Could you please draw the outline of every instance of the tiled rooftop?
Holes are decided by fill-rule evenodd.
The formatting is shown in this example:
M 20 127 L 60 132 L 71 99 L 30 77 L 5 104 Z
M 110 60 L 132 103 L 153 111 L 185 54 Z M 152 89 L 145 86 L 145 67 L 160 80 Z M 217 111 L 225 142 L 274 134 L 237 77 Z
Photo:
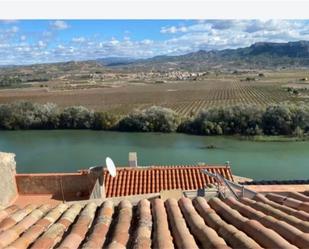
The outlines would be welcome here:
M 201 248 L 309 248 L 309 196 L 301 193 L 290 193 L 289 196 L 282 196 L 277 194 L 257 195 L 252 199 L 244 198 L 238 200 L 231 198 L 223 200 L 215 197 L 207 201 L 202 197 L 198 197 L 192 200 L 184 197 L 179 200 L 169 199 L 165 202 L 158 198 L 150 201 L 143 199 L 135 206 L 127 200 L 123 200 L 117 205 L 108 199 L 100 205 L 89 201 L 85 206 L 79 202 L 72 204 L 60 204 L 53 208 L 46 204 L 39 206 L 31 204 L 21 209 L 16 206 L 12 206 L 0 211 L 0 248 L 14 249 L 31 248 L 35 249 L 56 248 L 66 249 L 81 248 L 86 249 L 107 248 L 111 249 L 134 248 L 186 248 L 190 249 Z
M 216 184 L 216 180 L 200 172 L 202 169 L 206 169 L 212 173 L 218 173 L 227 179 L 233 181 L 233 178 L 230 167 L 224 166 L 152 166 L 154 167 L 124 168 L 117 168 L 117 177 L 111 177 L 109 173 L 105 170 L 104 175 L 105 183 L 106 197 L 114 197 L 132 195 L 153 193 L 157 193 L 163 190 L 176 189 L 178 188 L 184 190 L 195 190 L 203 188 L 209 184 Z

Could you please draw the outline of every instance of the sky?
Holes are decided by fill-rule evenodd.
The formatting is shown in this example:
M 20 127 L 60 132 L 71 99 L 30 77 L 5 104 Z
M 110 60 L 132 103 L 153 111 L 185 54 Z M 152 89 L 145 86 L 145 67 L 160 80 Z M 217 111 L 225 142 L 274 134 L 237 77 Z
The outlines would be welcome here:
M 4 20 L 0 21 L 0 65 L 12 65 L 44 63 L 78 60 L 85 60 L 109 57 L 147 58 L 159 55 L 178 55 L 200 50 L 218 50 L 229 48 L 245 47 L 257 42 L 283 42 L 303 40 L 309 40 L 309 20 Z

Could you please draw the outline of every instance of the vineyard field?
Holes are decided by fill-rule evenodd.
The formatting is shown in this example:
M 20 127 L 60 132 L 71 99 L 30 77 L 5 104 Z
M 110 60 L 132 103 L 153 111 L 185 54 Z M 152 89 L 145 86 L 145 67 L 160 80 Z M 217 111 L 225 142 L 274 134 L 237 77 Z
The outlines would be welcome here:
M 69 90 L 61 90 L 34 88 L 12 89 L 0 90 L 0 103 L 5 103 L 24 100 L 41 103 L 52 102 L 57 104 L 62 107 L 74 105 L 82 105 L 94 110 L 111 111 L 118 114 L 125 114 L 135 109 L 143 109 L 155 105 L 171 108 L 181 115 L 192 115 L 206 108 L 244 104 L 263 106 L 288 101 L 296 102 L 299 101 L 308 101 L 307 91 L 300 94 L 294 94 L 288 91 L 284 86 L 289 84 L 298 83 L 300 79 L 309 77 L 308 71 L 302 70 L 296 71 L 269 71 L 263 72 L 263 77 L 258 77 L 258 73 L 251 73 L 238 75 L 232 74 L 212 74 L 198 81 L 173 81 L 162 84 L 149 83 L 141 84 L 131 84 L 127 82 L 116 87 L 96 88 Z M 248 80 L 251 76 L 255 80 Z

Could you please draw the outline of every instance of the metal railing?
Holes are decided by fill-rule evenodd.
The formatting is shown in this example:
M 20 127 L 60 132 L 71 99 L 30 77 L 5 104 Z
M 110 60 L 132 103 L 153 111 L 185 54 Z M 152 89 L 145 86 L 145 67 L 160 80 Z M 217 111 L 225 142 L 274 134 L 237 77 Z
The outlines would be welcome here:
M 241 197 L 247 197 L 251 198 L 255 196 L 256 194 L 256 192 L 248 189 L 243 185 L 230 181 L 224 178 L 221 174 L 217 173 L 214 174 L 205 169 L 202 169 L 201 172 L 215 179 L 217 183 L 218 190 L 226 199 L 227 195 L 225 189 L 228 189 L 229 193 L 231 193 L 234 197 L 238 199 Z M 225 188 L 222 192 L 222 185 Z

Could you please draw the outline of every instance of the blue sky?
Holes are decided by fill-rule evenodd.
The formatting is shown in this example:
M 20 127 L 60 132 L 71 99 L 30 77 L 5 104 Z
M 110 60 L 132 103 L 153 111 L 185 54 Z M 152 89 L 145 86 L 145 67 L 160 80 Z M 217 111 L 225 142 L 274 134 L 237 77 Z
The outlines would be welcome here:
M 83 60 L 119 56 L 123 57 L 144 58 L 165 54 L 178 55 L 202 49 L 207 50 L 243 47 L 260 41 L 283 42 L 301 40 L 309 40 L 309 20 L 303 20 L 46 20 L 8 21 L 2 20 L 0 24 L 0 65 L 44 63 L 74 60 Z

